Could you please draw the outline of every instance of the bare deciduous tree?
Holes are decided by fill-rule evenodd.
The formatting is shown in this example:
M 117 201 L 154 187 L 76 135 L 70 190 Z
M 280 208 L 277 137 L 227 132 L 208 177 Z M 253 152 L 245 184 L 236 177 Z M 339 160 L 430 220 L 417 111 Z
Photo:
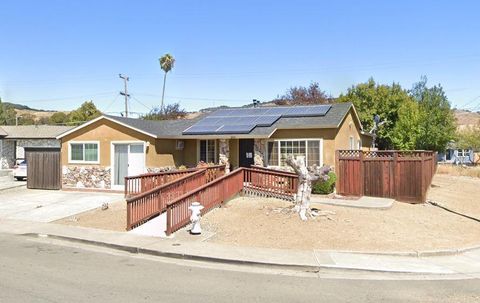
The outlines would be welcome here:
M 307 168 L 304 156 L 297 156 L 295 159 L 293 156 L 289 156 L 286 161 L 287 164 L 292 167 L 294 171 L 298 174 L 299 179 L 297 192 L 295 202 L 295 211 L 299 213 L 301 219 L 305 222 L 308 218 L 307 217 L 310 213 L 310 201 L 312 189 L 312 181 L 328 178 L 329 167 L 320 167 L 314 166 L 310 167 L 310 170 Z

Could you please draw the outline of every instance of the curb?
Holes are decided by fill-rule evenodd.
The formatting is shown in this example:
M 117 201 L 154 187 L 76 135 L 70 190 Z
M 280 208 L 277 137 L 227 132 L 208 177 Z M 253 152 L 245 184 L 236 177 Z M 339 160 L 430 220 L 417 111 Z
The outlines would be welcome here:
M 22 187 L 26 187 L 26 184 L 16 184 L 18 185 L 13 185 L 9 187 L 4 188 L 0 188 L 0 192 L 3 191 L 4 191 L 17 188 Z
M 86 244 L 98 246 L 136 254 L 142 254 L 169 258 L 182 260 L 199 261 L 233 265 L 252 266 L 264 268 L 269 268 L 297 270 L 314 273 L 329 271 L 344 271 L 362 273 L 387 273 L 392 274 L 431 275 L 429 274 L 438 275 L 434 273 L 422 272 L 394 271 L 340 267 L 325 265 L 320 265 L 314 266 L 308 265 L 286 264 L 273 263 L 232 259 L 227 259 L 215 257 L 199 256 L 198 255 L 170 252 L 166 252 L 144 248 L 84 239 L 57 235 L 49 234 L 29 233 L 25 233 L 21 236 L 34 237 L 43 237 L 66 241 Z M 430 252 L 422 252 L 421 254 L 413 252 L 391 253 L 374 253 L 352 252 L 342 252 L 345 253 L 367 254 L 374 255 L 382 255 L 403 256 L 420 257 L 424 256 L 447 255 L 448 251 Z M 460 250 L 453 250 L 456 254 L 463 252 L 480 248 L 476 246 Z M 341 253 L 339 250 L 334 252 Z
M 436 250 L 414 251 L 383 252 L 379 252 L 371 251 L 373 252 L 363 251 L 347 251 L 325 250 L 314 250 L 315 252 L 326 253 L 334 253 L 357 254 L 371 255 L 384 256 L 390 256 L 419 257 L 417 258 L 424 257 L 447 256 L 452 256 L 460 254 L 474 250 L 480 250 L 480 245 L 475 245 L 477 246 L 472 246 L 463 248 L 455 249 L 457 248 L 449 249 Z

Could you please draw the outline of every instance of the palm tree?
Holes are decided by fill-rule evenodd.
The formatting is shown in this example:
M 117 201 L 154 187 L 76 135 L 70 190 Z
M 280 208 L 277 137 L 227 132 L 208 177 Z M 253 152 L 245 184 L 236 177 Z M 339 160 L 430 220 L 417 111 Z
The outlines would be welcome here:
M 165 72 L 164 77 L 163 87 L 161 105 L 161 110 L 163 113 L 164 105 L 164 101 L 165 85 L 166 81 L 167 73 L 173 69 L 175 61 L 174 57 L 170 54 L 166 54 L 160 58 L 159 59 L 160 65 L 162 70 Z

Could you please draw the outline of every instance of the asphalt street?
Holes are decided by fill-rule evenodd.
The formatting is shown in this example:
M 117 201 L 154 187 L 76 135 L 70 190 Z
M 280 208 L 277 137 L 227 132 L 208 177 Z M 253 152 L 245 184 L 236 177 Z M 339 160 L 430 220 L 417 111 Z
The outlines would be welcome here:
M 208 268 L 196 266 L 172 264 L 153 257 L 144 258 L 126 253 L 119 254 L 82 247 L 75 247 L 70 244 L 66 245 L 15 235 L 0 234 L 0 302 L 251 302 L 480 302 L 480 279 L 450 280 L 381 280 L 337 279 L 279 274 L 250 272 Z

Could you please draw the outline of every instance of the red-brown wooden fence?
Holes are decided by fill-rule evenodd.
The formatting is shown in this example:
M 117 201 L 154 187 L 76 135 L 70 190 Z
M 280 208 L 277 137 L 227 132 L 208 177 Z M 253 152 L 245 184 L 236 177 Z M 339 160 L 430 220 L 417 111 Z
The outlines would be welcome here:
M 337 176 L 336 189 L 338 194 L 352 196 L 363 196 L 384 197 L 393 198 L 399 201 L 414 203 L 422 203 L 426 201 L 426 193 L 431 184 L 437 166 L 436 153 L 429 151 L 370 151 L 348 150 L 338 150 L 336 153 L 336 172 Z

